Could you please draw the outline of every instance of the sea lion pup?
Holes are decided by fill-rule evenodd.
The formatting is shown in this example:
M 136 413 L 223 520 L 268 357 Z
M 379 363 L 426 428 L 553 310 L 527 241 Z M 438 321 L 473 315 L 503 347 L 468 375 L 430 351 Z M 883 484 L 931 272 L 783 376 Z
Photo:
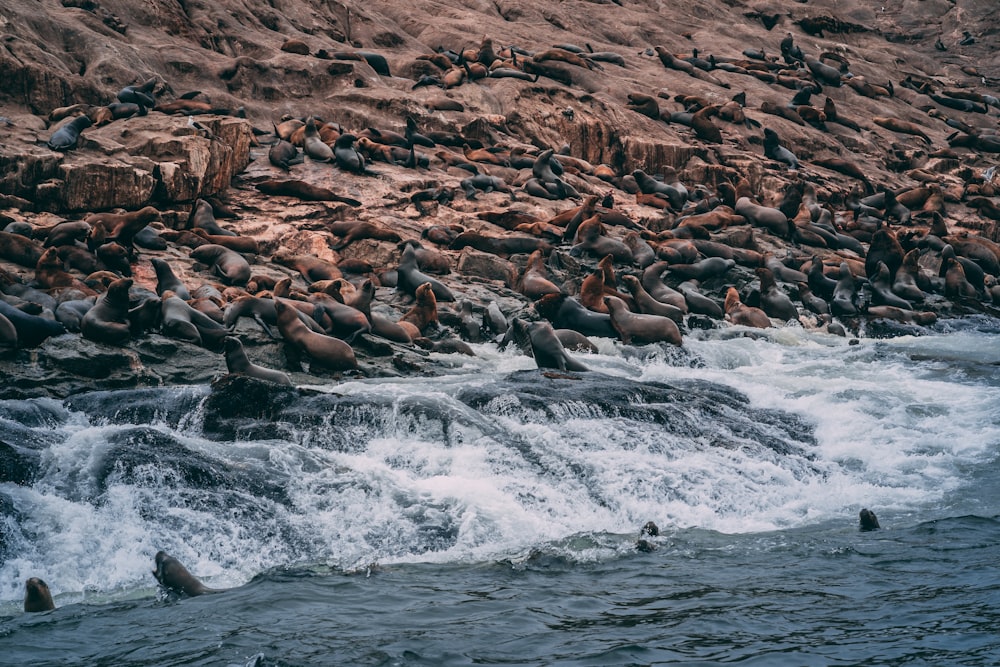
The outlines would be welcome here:
M 548 278 L 543 257 L 541 250 L 536 250 L 530 255 L 523 273 L 516 284 L 517 291 L 530 299 L 535 300 L 546 294 L 557 294 L 563 291 Z
M 358 367 L 354 352 L 349 344 L 337 338 L 312 331 L 300 320 L 297 309 L 278 298 L 275 302 L 275 309 L 277 320 L 277 327 L 283 339 L 297 349 L 306 353 L 312 364 L 334 371 L 355 369 Z
M 390 241 L 398 243 L 402 240 L 399 234 L 385 226 L 373 222 L 351 221 L 341 221 L 328 224 L 326 229 L 336 236 L 342 237 L 338 243 L 329 247 L 334 250 L 341 250 L 357 240 L 370 239 Z
M 534 359 L 539 369 L 544 368 L 575 372 L 585 372 L 589 370 L 585 365 L 570 356 L 557 336 L 551 324 L 545 321 L 527 322 L 519 318 L 514 318 L 511 324 L 514 337 L 524 346 L 522 341 L 527 340 L 527 347 Z
M 425 283 L 429 283 L 437 299 L 443 301 L 456 301 L 455 297 L 443 283 L 421 272 L 417 266 L 416 259 L 416 251 L 411 245 L 407 245 L 403 251 L 401 259 L 397 269 L 397 290 L 415 297 L 418 287 Z
M 873 512 L 865 508 L 859 511 L 859 529 L 862 531 L 872 531 L 880 529 L 880 525 L 874 512 Z
M 331 201 L 343 203 L 353 207 L 361 206 L 362 202 L 353 198 L 340 195 L 327 188 L 314 185 L 305 181 L 294 179 L 281 180 L 273 179 L 254 184 L 254 187 L 263 193 L 274 196 L 285 196 L 296 197 L 305 201 Z
M 765 128 L 763 145 L 765 157 L 786 164 L 791 169 L 799 169 L 799 163 L 795 155 L 785 147 L 781 145 L 780 138 L 777 133 L 769 128 Z
M 272 255 L 272 261 L 284 266 L 297 270 L 308 285 L 321 280 L 334 280 L 342 277 L 342 273 L 336 265 L 311 255 L 296 255 L 284 250 L 280 250 Z
M 38 577 L 31 577 L 25 581 L 25 591 L 23 608 L 25 613 L 34 613 L 55 610 L 55 605 L 47 583 Z
M 251 267 L 245 258 L 240 254 L 223 246 L 216 244 L 206 244 L 193 249 L 189 256 L 195 260 L 207 264 L 210 270 L 217 275 L 226 285 L 246 285 L 251 275 Z
M 80 137 L 83 130 L 93 125 L 92 121 L 87 115 L 82 115 L 63 125 L 53 132 L 46 144 L 50 150 L 64 152 L 76 148 Z
M 82 319 L 81 324 L 81 332 L 84 338 L 98 342 L 121 346 L 127 344 L 131 338 L 129 316 L 129 291 L 134 281 L 130 278 L 123 278 L 113 282 Z
M 179 561 L 161 550 L 155 554 L 155 569 L 151 572 L 159 584 L 164 588 L 176 594 L 192 597 L 205 594 L 220 593 L 224 589 L 214 589 L 206 586 L 186 569 Z
M 398 324 L 405 329 L 410 338 L 414 340 L 423 336 L 426 329 L 432 324 L 438 324 L 437 301 L 432 286 L 428 281 L 417 287 L 414 294 L 415 304 L 400 319 Z
M 224 341 L 225 347 L 225 356 L 228 372 L 232 374 L 241 374 L 281 385 L 292 385 L 291 381 L 286 373 L 266 368 L 253 364 L 247 356 L 243 345 L 239 338 L 227 335 Z
M 760 307 L 767 315 L 784 321 L 793 320 L 798 321 L 798 310 L 788 295 L 777 286 L 773 272 L 765 267 L 759 267 L 754 270 L 760 281 Z
M 612 325 L 623 343 L 640 345 L 659 342 L 665 342 L 678 346 L 682 346 L 682 337 L 676 323 L 671 318 L 654 315 L 638 314 L 629 311 L 624 301 L 614 296 L 604 296 L 604 302 L 608 309 Z
M 724 306 L 725 316 L 734 324 L 757 328 L 768 328 L 772 326 L 770 319 L 763 310 L 743 304 L 735 287 L 730 286 L 727 290 Z

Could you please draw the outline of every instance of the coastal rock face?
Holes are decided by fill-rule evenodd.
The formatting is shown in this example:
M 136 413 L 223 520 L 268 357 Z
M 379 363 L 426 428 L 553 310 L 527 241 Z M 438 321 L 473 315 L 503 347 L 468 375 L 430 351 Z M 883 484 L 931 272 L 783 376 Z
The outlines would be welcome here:
M 463 330 L 504 333 L 491 301 L 504 317 L 540 317 L 518 286 L 530 253 L 451 249 L 449 236 L 463 230 L 494 238 L 533 235 L 560 248 L 545 259 L 546 279 L 573 296 L 601 257 L 569 254 L 575 237 L 545 224 L 591 197 L 599 201 L 618 276 L 642 274 L 614 244 L 634 231 L 671 265 L 732 254 L 737 265 L 724 276 L 702 280 L 699 290 L 718 307 L 729 285 L 748 303 L 759 297 L 754 270 L 767 254 L 797 272 L 818 261 L 835 280 L 844 262 L 857 280 L 861 311 L 870 304 L 865 262 L 874 228 L 884 225 L 921 252 L 919 263 L 933 294 L 913 308 L 944 316 L 993 310 L 1000 262 L 963 235 L 1000 240 L 996 169 L 1000 57 L 996 29 L 1000 8 L 985 0 L 909 0 L 876 8 L 848 0 L 817 0 L 792 4 L 696 1 L 677 6 L 649 0 L 456 2 L 375 0 L 365 3 L 241 0 L 127 3 L 122 0 L 0 1 L 0 220 L 43 243 L 58 223 L 77 223 L 91 213 L 154 206 L 160 214 L 122 263 L 95 263 L 101 239 L 88 234 L 58 247 L 66 275 L 37 270 L 18 248 L 4 247 L 0 286 L 9 297 L 35 293 L 28 310 L 51 308 L 32 288 L 54 299 L 81 299 L 81 285 L 99 292 L 118 274 L 132 273 L 135 302 L 158 285 L 151 259 L 165 260 L 186 288 L 207 290 L 192 302 L 216 317 L 246 292 L 269 298 L 286 277 L 289 299 L 315 299 L 325 280 L 372 281 L 374 311 L 395 322 L 414 305 L 406 290 L 395 290 L 405 241 L 418 241 L 438 256 L 422 268 L 473 308 L 459 315 L 446 300 L 437 299 L 443 328 L 424 321 L 422 334 L 445 344 Z M 8 397 L 211 380 L 226 371 L 215 330 L 169 339 L 154 316 L 121 348 L 102 349 L 69 334 L 30 350 L 15 344 L 0 360 Z M 776 207 L 795 187 L 810 187 L 802 207 L 785 204 L 793 226 L 767 226 L 727 212 L 691 233 L 677 208 L 661 197 L 638 198 L 634 170 L 682 182 L 708 211 L 743 185 L 761 206 Z M 363 375 L 435 371 L 435 362 L 418 346 L 364 333 L 353 341 Z M 367 159 L 364 171 L 301 155 L 302 143 L 282 121 L 311 118 L 324 132 L 354 134 Z M 250 359 L 308 381 L 294 349 L 249 315 L 226 325 L 242 342 Z M 251 272 L 233 280 L 215 262 L 194 261 L 193 247 L 231 243 Z M 943 281 L 949 266 L 927 234 L 932 224 L 962 258 L 982 266 L 964 265 L 975 285 Z M 880 210 L 869 221 L 855 202 L 861 195 L 889 190 L 901 195 L 913 220 Z M 45 144 L 62 124 L 83 113 L 95 120 L 69 151 L 51 151 Z M 113 105 L 122 89 L 146 83 L 158 106 L 130 116 Z M 534 157 L 555 150 L 560 176 L 539 189 Z M 772 130 L 797 158 L 798 168 L 768 156 L 763 130 Z M 193 230 L 192 210 L 197 199 L 209 199 L 218 228 Z M 268 159 L 279 131 L 300 145 L 288 165 Z M 911 313 L 881 310 L 902 320 L 869 328 L 870 333 L 920 330 Z M 355 222 L 382 228 L 382 236 L 346 237 Z M 686 328 L 727 326 L 716 317 L 687 317 Z M 287 256 L 322 259 L 320 278 Z M 419 134 L 436 137 L 405 148 L 408 118 Z M 781 53 L 790 37 L 804 58 Z M 684 279 L 668 271 L 660 276 L 674 288 Z M 794 278 L 780 280 L 782 291 L 796 295 Z M 471 175 L 496 180 L 469 186 Z M 846 326 L 857 333 L 860 311 Z

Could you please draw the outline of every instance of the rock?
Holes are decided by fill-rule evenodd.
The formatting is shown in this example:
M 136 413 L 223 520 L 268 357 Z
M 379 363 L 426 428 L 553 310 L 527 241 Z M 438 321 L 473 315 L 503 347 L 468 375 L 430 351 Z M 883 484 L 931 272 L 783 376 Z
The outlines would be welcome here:
M 501 282 L 508 287 L 514 284 L 515 277 L 515 270 L 510 262 L 492 254 L 478 251 L 471 248 L 464 248 L 459 256 L 457 268 L 458 273 Z

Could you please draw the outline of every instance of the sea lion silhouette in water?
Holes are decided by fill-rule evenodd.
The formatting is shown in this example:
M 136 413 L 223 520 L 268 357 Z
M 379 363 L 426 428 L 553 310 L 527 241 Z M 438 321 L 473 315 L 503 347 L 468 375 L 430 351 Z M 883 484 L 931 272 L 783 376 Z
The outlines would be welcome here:
M 26 580 L 25 585 L 24 612 L 31 613 L 48 611 L 56 609 L 48 586 L 41 578 L 33 577 Z
M 876 516 L 873 512 L 866 508 L 859 511 L 859 527 L 861 531 L 871 531 L 880 529 L 880 526 Z
M 155 554 L 155 568 L 152 572 L 159 584 L 169 591 L 191 597 L 206 594 L 222 592 L 226 589 L 214 589 L 206 586 L 186 569 L 178 560 L 161 550 Z

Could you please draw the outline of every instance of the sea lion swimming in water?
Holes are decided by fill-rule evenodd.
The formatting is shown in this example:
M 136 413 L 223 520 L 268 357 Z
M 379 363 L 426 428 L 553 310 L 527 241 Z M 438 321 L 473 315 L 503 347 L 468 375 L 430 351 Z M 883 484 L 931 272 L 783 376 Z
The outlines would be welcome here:
M 186 569 L 178 560 L 161 550 L 155 554 L 155 568 L 152 572 L 158 583 L 166 589 L 177 594 L 182 594 L 191 597 L 206 594 L 223 592 L 223 590 L 210 588 L 206 586 Z
M 54 610 L 55 607 L 51 593 L 46 582 L 39 578 L 35 577 L 30 577 L 25 583 L 24 611 L 28 613 L 34 613 Z

